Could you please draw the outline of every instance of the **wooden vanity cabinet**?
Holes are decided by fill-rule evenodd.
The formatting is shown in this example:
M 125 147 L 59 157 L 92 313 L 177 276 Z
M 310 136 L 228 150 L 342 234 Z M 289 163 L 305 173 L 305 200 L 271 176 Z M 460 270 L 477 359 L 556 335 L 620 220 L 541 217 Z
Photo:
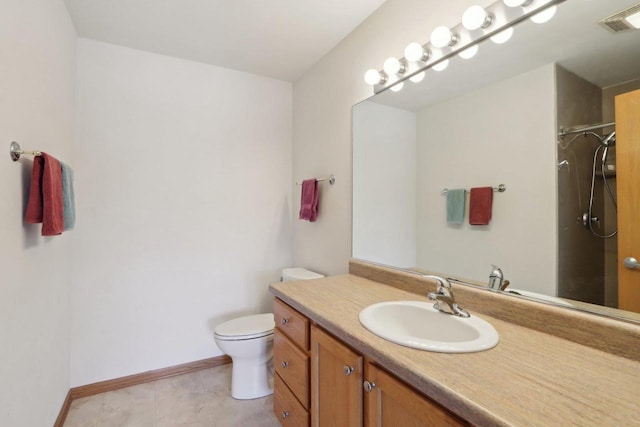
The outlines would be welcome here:
M 274 312 L 276 323 L 274 342 L 274 411 L 282 426 L 344 427 L 441 426 L 468 426 L 469 424 L 413 389 L 374 363 L 369 361 L 342 342 L 315 325 L 311 325 L 307 318 L 276 298 L 274 305 Z
M 363 426 L 363 357 L 358 354 L 316 326 L 311 326 L 311 352 L 312 360 L 311 365 L 312 427 L 328 426 Z
M 276 298 L 274 304 L 274 318 L 275 322 L 274 339 L 274 413 L 284 427 L 308 427 L 310 423 L 309 415 L 310 401 L 309 376 L 309 320 L 303 315 Z
M 418 426 L 456 427 L 469 425 L 434 402 L 418 393 L 370 361 L 366 366 L 364 387 L 365 391 L 365 426 L 369 427 L 384 426 L 401 426 L 405 427 Z

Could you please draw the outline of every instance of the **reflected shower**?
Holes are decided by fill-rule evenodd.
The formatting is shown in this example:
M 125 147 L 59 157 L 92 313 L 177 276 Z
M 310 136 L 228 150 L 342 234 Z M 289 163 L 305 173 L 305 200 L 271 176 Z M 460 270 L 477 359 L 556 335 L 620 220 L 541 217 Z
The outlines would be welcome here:
M 609 238 L 614 237 L 617 233 L 617 229 L 609 233 L 600 234 L 593 227 L 594 222 L 599 223 L 600 219 L 593 215 L 593 205 L 597 164 L 600 151 L 602 150 L 600 169 L 605 189 L 614 208 L 617 212 L 617 202 L 607 179 L 606 164 L 609 148 L 614 147 L 616 140 L 616 132 L 614 131 L 607 135 L 602 136 L 590 131 L 593 130 L 616 125 L 614 122 L 602 125 L 594 126 L 580 130 L 563 132 L 559 134 L 560 138 L 573 133 L 577 134 L 567 143 L 563 145 L 559 139 L 558 144 L 562 150 L 566 150 L 575 140 L 581 136 L 585 138 L 590 135 L 596 138 L 599 144 L 594 153 L 593 157 L 590 193 L 588 209 L 582 216 L 582 224 L 595 236 L 601 238 Z

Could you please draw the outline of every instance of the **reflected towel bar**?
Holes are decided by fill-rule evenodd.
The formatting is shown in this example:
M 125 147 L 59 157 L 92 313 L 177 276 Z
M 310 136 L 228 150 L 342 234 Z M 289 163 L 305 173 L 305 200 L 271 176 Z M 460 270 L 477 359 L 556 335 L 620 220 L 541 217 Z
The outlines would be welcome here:
M 505 192 L 506 190 L 506 185 L 504 184 L 499 184 L 498 187 L 492 187 L 494 192 Z M 448 191 L 448 189 L 446 188 L 441 191 L 442 196 L 443 195 L 446 195 Z M 469 192 L 471 190 L 465 189 L 465 192 Z
M 39 151 L 32 151 L 22 150 L 20 146 L 17 142 L 13 141 L 10 145 L 10 156 L 13 161 L 15 161 L 19 160 L 21 155 L 24 154 L 37 156 L 41 156 L 41 152 Z
M 334 175 L 332 173 L 329 177 L 323 178 L 319 178 L 315 180 L 318 181 L 330 181 L 328 182 L 332 185 L 334 185 L 335 181 L 336 180 Z M 296 185 L 302 185 L 302 183 L 300 182 L 296 182 Z

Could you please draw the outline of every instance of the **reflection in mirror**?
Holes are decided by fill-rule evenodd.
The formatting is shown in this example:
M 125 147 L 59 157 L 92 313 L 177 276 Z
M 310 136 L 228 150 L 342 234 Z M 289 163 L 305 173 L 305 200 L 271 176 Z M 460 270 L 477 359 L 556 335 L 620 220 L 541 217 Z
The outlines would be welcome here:
M 483 41 L 478 55 L 471 60 L 455 59 L 443 74 L 428 70 L 422 83 L 405 82 L 402 92 L 384 91 L 353 107 L 353 257 L 386 265 L 421 271 L 436 272 L 487 287 L 493 263 L 501 268 L 511 285 L 506 290 L 523 295 L 640 322 L 640 301 L 619 301 L 618 267 L 624 257 L 617 254 L 617 235 L 605 238 L 623 225 L 616 222 L 617 187 L 622 178 L 616 165 L 616 136 L 604 141 L 617 128 L 599 127 L 587 133 L 566 131 L 615 121 L 614 96 L 640 89 L 640 29 L 614 33 L 597 22 L 636 4 L 638 0 L 568 0 L 559 6 L 554 20 L 542 26 L 526 21 L 516 27 L 512 38 L 505 46 Z M 464 223 L 447 223 L 447 197 L 442 190 L 491 186 L 506 185 L 507 191 L 493 194 L 489 225 L 469 225 L 469 193 L 465 197 Z

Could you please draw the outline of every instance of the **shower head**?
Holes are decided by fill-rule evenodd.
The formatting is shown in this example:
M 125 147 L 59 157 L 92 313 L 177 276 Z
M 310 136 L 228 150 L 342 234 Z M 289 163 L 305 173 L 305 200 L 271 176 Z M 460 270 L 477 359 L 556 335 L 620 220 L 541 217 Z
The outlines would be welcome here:
M 616 132 L 615 131 L 613 132 L 607 136 L 602 138 L 601 140 L 601 144 L 605 147 L 610 147 L 615 145 L 616 139 L 615 134 L 616 136 Z

